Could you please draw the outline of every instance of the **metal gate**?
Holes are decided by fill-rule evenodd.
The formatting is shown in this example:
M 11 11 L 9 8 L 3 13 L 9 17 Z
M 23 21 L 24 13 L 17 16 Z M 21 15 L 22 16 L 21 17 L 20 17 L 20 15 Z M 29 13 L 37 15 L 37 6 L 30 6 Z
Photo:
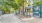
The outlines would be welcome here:
M 39 8 L 39 6 L 33 6 L 33 17 L 40 17 Z
M 40 18 L 42 18 L 42 5 L 40 5 Z

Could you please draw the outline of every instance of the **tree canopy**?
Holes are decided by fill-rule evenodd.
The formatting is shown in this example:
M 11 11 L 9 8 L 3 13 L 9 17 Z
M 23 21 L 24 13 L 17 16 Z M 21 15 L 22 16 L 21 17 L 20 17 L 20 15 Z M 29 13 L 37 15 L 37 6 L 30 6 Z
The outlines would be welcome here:
M 22 7 L 22 1 L 24 0 L 2 0 L 2 2 L 0 2 L 2 6 L 1 5 L 1 7 L 5 6 L 4 7 L 8 6 L 7 7 L 11 6 L 11 7 L 16 9 L 20 7 L 21 5 Z
M 9 12 L 11 7 L 13 9 L 14 7 L 14 10 L 18 10 L 18 8 L 19 8 L 23 5 L 22 1 L 23 3 L 23 0 L 0 0 L 0 9 L 5 10 L 3 11 L 8 11 L 9 9 Z

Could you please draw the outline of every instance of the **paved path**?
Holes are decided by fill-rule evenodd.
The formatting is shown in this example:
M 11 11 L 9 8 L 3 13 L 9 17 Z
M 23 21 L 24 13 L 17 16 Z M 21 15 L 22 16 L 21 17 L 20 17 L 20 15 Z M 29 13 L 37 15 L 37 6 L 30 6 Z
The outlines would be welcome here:
M 31 20 L 21 20 L 18 18 L 17 17 L 15 14 L 6 14 L 1 16 L 0 17 L 0 23 L 42 23 L 42 18 L 35 18 Z
M 19 19 L 14 15 L 16 14 L 6 14 L 0 17 L 2 18 L 0 19 L 1 23 L 20 23 L 20 19 Z

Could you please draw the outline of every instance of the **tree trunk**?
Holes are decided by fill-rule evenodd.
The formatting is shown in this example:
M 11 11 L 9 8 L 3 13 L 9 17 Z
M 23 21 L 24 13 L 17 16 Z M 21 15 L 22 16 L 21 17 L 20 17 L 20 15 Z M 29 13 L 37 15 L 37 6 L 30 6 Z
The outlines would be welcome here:
M 23 6 L 22 11 L 22 15 L 24 15 L 24 0 L 23 1 Z

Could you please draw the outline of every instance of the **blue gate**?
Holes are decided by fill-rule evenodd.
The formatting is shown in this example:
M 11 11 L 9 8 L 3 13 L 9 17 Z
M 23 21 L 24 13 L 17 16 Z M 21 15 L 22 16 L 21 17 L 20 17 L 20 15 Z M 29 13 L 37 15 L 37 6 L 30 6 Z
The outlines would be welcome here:
M 40 18 L 42 18 L 42 5 L 40 5 Z
M 41 19 L 42 17 L 42 5 L 40 5 L 38 10 L 35 10 L 34 8 L 35 8 L 37 7 L 33 7 L 33 11 L 33 16 L 36 16 L 34 17 L 39 16 Z
M 39 14 L 40 14 L 39 11 L 39 6 L 37 9 L 37 6 L 33 6 L 33 17 L 40 17 Z

